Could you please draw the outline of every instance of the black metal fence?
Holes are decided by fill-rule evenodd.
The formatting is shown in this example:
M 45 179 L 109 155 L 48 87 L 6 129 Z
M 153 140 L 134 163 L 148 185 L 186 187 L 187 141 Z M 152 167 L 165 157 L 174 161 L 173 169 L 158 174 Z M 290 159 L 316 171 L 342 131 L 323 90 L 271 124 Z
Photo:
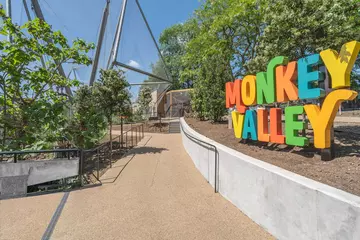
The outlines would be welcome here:
M 65 149 L 43 150 L 19 151 L 6 151 L 0 152 L 0 162 L 17 163 L 20 161 L 33 160 L 40 160 L 58 158 L 73 160 L 78 158 L 79 162 L 79 172 L 78 176 L 75 176 L 80 186 L 84 186 L 84 179 L 86 183 L 91 183 L 95 180 L 100 182 L 100 178 L 108 168 L 111 168 L 113 163 L 120 158 L 130 149 L 137 145 L 144 137 L 144 123 L 132 125 L 132 128 L 115 137 L 110 141 L 102 144 L 95 148 L 86 150 L 80 149 Z
M 4 151 L 0 152 L 0 162 L 3 161 L 11 162 L 16 163 L 19 161 L 21 161 L 29 159 L 36 159 L 41 156 L 43 157 L 38 160 L 45 159 L 47 155 L 54 154 L 55 154 L 55 158 L 65 158 L 69 159 L 76 158 L 80 156 L 80 149 L 56 149 L 52 150 L 41 150 L 19 151 Z
M 144 124 L 142 123 L 133 126 L 128 130 L 117 136 L 113 138 L 111 142 L 107 142 L 95 148 L 87 150 L 82 151 L 82 155 L 80 159 L 80 175 L 84 177 L 81 181 L 85 180 L 88 184 L 95 181 L 100 181 L 100 177 L 105 173 L 107 169 L 112 167 L 113 162 L 117 160 L 123 156 L 127 151 L 137 145 L 139 141 L 141 141 L 144 136 Z

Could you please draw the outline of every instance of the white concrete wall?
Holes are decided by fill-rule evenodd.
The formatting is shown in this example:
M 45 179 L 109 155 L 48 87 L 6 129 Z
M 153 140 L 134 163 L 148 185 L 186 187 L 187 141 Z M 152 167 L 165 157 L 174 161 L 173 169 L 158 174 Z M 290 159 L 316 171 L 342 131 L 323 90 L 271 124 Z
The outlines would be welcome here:
M 21 196 L 25 195 L 27 190 L 27 186 L 30 186 L 42 183 L 61 179 L 70 177 L 77 176 L 79 172 L 79 159 L 63 160 L 55 159 L 57 160 L 22 161 L 17 162 L 19 163 L 0 163 L 0 199 L 13 196 Z
M 46 182 L 79 175 L 79 159 L 74 159 L 70 160 L 66 159 L 64 160 L 56 159 L 56 160 L 20 161 L 17 163 L 0 163 L 0 177 L 8 177 L 17 176 L 28 175 L 28 179 L 27 184 L 29 186 L 34 185 L 45 182 Z
M 214 188 L 215 181 L 215 152 L 203 144 L 190 139 L 185 135 L 183 131 L 201 140 L 217 146 L 219 161 L 219 193 L 235 205 L 244 213 L 278 239 L 296 240 L 300 239 L 349 240 L 360 240 L 360 198 L 351 194 L 301 176 L 238 152 L 201 135 L 189 127 L 183 119 L 181 119 L 183 145 L 198 169 Z

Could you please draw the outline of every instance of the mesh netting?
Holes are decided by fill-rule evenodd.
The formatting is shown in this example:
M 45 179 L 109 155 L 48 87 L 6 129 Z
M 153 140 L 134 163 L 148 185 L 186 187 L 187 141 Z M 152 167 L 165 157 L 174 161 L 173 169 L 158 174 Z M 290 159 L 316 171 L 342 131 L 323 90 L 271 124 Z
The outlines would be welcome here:
M 190 106 L 190 89 L 183 89 L 185 90 L 169 91 L 166 95 L 166 103 L 165 107 L 166 111 L 166 117 L 179 117 L 182 115 L 182 111 Z

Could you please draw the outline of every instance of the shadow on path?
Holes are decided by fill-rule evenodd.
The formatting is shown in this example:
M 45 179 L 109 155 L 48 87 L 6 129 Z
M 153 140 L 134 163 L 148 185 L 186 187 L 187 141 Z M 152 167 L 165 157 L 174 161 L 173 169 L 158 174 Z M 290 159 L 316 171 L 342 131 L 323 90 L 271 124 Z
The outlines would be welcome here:
M 169 151 L 169 149 L 165 148 L 161 148 L 146 146 L 150 140 L 152 138 L 149 138 L 143 146 L 140 146 L 135 148 L 131 150 L 122 157 L 123 158 L 131 157 L 130 158 L 124 165 L 113 166 L 113 168 L 107 170 L 110 171 L 117 171 L 119 170 L 118 174 L 114 177 L 113 178 L 109 178 L 101 179 L 101 183 L 104 184 L 111 184 L 115 182 L 120 176 L 127 166 L 133 159 L 136 155 L 145 154 L 159 154 L 164 151 Z M 118 167 L 119 169 L 117 170 Z
M 144 147 L 139 147 L 131 150 L 128 154 L 128 155 L 135 154 L 155 154 L 160 153 L 164 151 L 170 151 L 166 148 L 160 148 L 154 147 L 142 146 Z

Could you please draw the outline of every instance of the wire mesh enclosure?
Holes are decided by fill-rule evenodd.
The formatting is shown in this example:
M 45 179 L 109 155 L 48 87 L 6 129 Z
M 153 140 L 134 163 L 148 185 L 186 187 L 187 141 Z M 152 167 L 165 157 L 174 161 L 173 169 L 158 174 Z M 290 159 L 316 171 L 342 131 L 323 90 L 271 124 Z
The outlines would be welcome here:
M 182 115 L 183 110 L 184 110 L 190 107 L 190 93 L 191 89 L 181 89 L 183 90 L 178 90 L 170 91 L 166 93 L 166 101 L 165 110 L 166 108 L 165 116 L 169 118 L 177 117 L 181 117 Z

